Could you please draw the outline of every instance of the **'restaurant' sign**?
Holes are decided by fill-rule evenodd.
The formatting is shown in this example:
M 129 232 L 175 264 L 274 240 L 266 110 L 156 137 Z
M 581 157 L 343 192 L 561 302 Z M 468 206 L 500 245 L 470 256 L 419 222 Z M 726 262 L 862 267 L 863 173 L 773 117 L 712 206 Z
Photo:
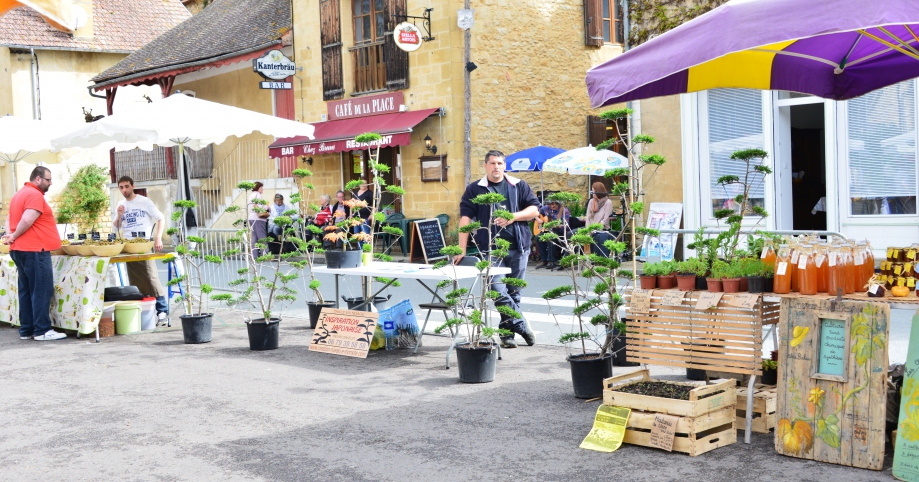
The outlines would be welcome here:
M 253 70 L 265 78 L 271 80 L 282 80 L 295 74 L 296 70 L 296 65 L 279 50 L 270 50 L 263 56 L 253 60 Z
M 330 102 L 327 103 L 328 113 L 328 120 L 334 120 L 398 112 L 403 102 L 403 92 L 394 92 L 379 95 L 369 96 Z
M 410 133 L 396 133 L 398 134 L 383 135 L 380 140 L 369 143 L 358 143 L 353 139 L 334 140 L 300 145 L 269 148 L 269 157 L 273 158 L 291 156 L 298 156 L 305 155 L 310 156 L 315 155 L 366 149 L 372 147 L 386 147 L 400 145 L 408 145 L 410 142 Z
M 414 24 L 407 22 L 403 22 L 395 26 L 393 33 L 393 40 L 397 47 L 406 52 L 412 52 L 417 50 L 421 47 L 422 41 L 422 33 Z

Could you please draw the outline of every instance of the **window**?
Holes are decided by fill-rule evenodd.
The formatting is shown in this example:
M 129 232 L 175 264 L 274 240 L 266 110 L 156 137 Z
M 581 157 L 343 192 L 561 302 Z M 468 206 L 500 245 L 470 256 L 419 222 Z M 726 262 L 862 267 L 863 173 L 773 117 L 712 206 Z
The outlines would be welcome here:
M 916 101 L 915 82 L 910 80 L 872 92 L 848 102 L 849 195 L 852 215 L 913 215 L 917 213 Z
M 354 29 L 354 45 L 349 48 L 354 72 L 354 87 L 352 95 L 357 95 L 390 90 L 399 90 L 408 88 L 408 69 L 409 59 L 408 52 L 403 51 L 396 46 L 390 29 L 406 14 L 405 0 L 352 0 L 352 13 Z
M 619 0 L 601 0 L 603 12 L 603 38 L 606 43 L 611 43 L 624 44 L 623 19 L 623 10 Z
M 708 144 L 710 184 L 712 203 L 710 215 L 714 215 L 715 210 L 724 208 L 739 209 L 739 204 L 734 201 L 735 196 L 742 193 L 742 187 L 736 184 L 722 186 L 717 184 L 717 180 L 723 175 L 736 175 L 743 179 L 746 166 L 743 162 L 730 159 L 731 154 L 736 150 L 752 148 L 764 149 L 762 96 L 760 91 L 744 89 L 714 89 L 707 92 L 708 110 Z M 764 176 L 760 174 L 751 175 L 751 186 L 748 206 L 764 206 Z M 754 215 L 749 210 L 744 216 Z
M 382 41 L 384 38 L 385 23 L 384 18 L 384 0 L 353 0 L 354 33 L 355 45 L 360 45 L 377 41 Z

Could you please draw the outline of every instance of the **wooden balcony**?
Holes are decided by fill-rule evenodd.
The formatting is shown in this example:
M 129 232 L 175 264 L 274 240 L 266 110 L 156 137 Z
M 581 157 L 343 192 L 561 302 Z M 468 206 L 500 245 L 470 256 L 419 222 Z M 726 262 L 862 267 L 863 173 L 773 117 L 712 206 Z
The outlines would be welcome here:
M 350 48 L 354 70 L 354 86 L 353 93 L 357 94 L 381 91 L 387 90 L 386 76 L 386 68 L 383 42 L 377 42 Z

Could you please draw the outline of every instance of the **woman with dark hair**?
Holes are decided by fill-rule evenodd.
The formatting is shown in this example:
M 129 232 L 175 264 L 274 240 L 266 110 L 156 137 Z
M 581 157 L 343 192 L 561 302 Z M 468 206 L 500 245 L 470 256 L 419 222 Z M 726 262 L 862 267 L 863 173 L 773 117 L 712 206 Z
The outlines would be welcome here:
M 584 220 L 587 225 L 598 223 L 603 224 L 605 230 L 609 230 L 609 218 L 612 213 L 613 206 L 603 183 L 599 182 L 595 182 L 592 186 L 593 195 L 588 203 Z
M 253 256 L 257 258 L 262 254 L 262 250 L 255 248 L 255 244 L 260 240 L 268 236 L 267 232 L 268 224 L 267 219 L 270 215 L 267 207 L 259 203 L 258 207 L 264 211 L 256 212 L 256 199 L 261 200 L 263 191 L 263 182 L 256 182 L 253 189 L 253 193 L 249 198 L 247 206 L 248 215 L 247 219 L 251 229 L 250 249 L 252 249 Z

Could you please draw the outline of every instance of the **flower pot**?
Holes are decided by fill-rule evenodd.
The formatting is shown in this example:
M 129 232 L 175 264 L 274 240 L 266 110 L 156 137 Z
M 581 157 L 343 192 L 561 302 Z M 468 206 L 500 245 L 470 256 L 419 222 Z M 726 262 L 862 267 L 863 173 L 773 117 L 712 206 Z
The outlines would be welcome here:
M 626 367 L 639 366 L 641 363 L 632 362 L 628 362 L 626 356 L 627 356 L 626 347 L 626 337 L 619 334 L 618 330 L 614 330 L 616 335 L 619 335 L 614 339 L 613 346 L 613 365 L 616 366 Z
M 660 289 L 672 289 L 676 284 L 676 276 L 671 274 L 666 276 L 657 276 L 657 284 Z
M 497 352 L 497 348 L 495 344 L 490 344 L 483 346 L 472 347 L 467 342 L 456 346 L 457 365 L 459 372 L 459 381 L 465 383 L 486 383 L 494 380 L 496 370 Z
M 748 276 L 747 279 L 748 285 L 748 289 L 750 293 L 760 293 L 764 292 L 764 278 L 761 276 Z
M 771 369 L 764 369 L 760 378 L 760 382 L 767 385 L 777 385 L 777 370 Z
M 706 371 L 699 369 L 686 368 L 686 378 L 690 380 L 699 381 L 706 381 Z
M 212 338 L 212 313 L 195 315 L 181 315 L 180 318 L 182 326 L 183 336 L 185 344 L 197 344 L 210 342 Z
M 696 286 L 696 275 L 692 274 L 677 274 L 676 277 L 676 286 L 682 291 L 692 291 Z
M 319 317 L 323 308 L 335 308 L 335 302 L 307 302 L 310 320 L 310 328 L 315 329 L 318 322 Z
M 346 302 L 349 310 L 356 310 L 370 312 L 371 310 L 369 303 L 361 306 L 365 302 L 365 298 L 361 297 L 346 297 L 342 296 L 342 300 Z M 379 312 L 386 308 L 386 303 L 391 298 L 391 294 L 386 296 L 378 296 L 374 297 L 372 304 Z
M 707 288 L 707 278 L 703 276 L 696 276 L 695 281 L 695 289 L 698 290 L 706 290 Z
M 602 358 L 595 353 L 570 355 L 568 361 L 570 365 L 575 398 L 586 399 L 601 397 L 603 394 L 603 380 L 612 377 L 612 355 L 608 354 Z
M 328 250 L 325 253 L 327 267 L 335 269 L 347 269 L 360 267 L 362 263 L 362 252 L 354 250 L 350 251 L 334 250 Z
M 640 288 L 646 290 L 651 289 L 655 289 L 656 287 L 657 276 L 652 276 L 640 275 Z
M 747 292 L 749 288 L 748 281 L 747 277 L 742 277 L 738 279 L 740 279 L 739 290 L 741 292 Z
M 740 278 L 726 278 L 722 280 L 722 286 L 725 293 L 736 293 L 740 291 Z
M 707 289 L 710 292 L 723 292 L 722 279 L 707 278 L 706 277 Z
M 763 285 L 764 292 L 773 292 L 774 290 L 774 278 L 772 277 L 764 277 L 764 287 Z
M 250 350 L 259 351 L 278 349 L 279 331 L 279 324 L 281 320 L 278 318 L 272 318 L 266 323 L 264 319 L 246 320 Z

